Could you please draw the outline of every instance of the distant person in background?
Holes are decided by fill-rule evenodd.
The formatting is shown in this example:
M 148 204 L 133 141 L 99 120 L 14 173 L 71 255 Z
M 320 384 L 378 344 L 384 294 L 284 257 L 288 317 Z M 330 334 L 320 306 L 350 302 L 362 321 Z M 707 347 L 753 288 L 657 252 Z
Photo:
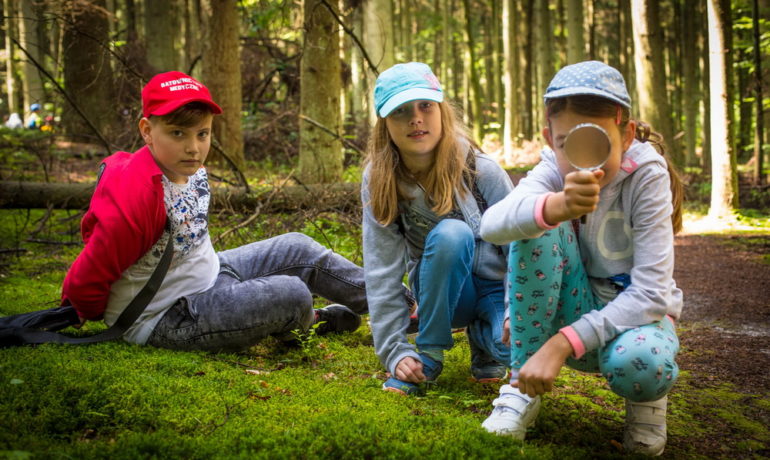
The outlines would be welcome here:
M 39 129 L 42 125 L 42 120 L 39 114 L 40 108 L 40 104 L 36 103 L 30 104 L 30 113 L 27 118 L 25 122 L 25 127 L 29 129 Z
M 5 125 L 6 128 L 15 129 L 19 129 L 23 127 L 23 123 L 19 114 L 14 112 L 10 114 L 8 120 L 6 120 Z

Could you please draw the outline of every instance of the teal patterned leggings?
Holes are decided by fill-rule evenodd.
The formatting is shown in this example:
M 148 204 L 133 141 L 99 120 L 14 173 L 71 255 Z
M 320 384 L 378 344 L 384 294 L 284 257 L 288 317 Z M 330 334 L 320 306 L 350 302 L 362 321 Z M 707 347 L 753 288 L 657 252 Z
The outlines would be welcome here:
M 552 336 L 561 328 L 574 322 L 587 312 L 603 308 L 604 304 L 594 295 L 581 260 L 576 236 L 569 221 L 535 239 L 522 240 L 511 243 L 508 263 L 507 298 L 511 321 L 511 367 L 517 370 Z M 614 392 L 628 399 L 639 402 L 657 400 L 669 392 L 678 375 L 678 367 L 674 359 L 680 346 L 670 317 L 664 317 L 661 321 L 632 329 L 619 335 L 600 349 L 585 353 L 580 359 L 568 358 L 567 364 L 574 369 L 591 372 L 601 372 Z

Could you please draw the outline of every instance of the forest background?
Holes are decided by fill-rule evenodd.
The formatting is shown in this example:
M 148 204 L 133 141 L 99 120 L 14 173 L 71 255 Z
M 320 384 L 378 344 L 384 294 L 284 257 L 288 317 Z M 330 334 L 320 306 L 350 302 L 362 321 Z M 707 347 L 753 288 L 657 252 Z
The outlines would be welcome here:
M 63 275 L 82 247 L 78 225 L 93 188 L 99 160 L 114 151 L 139 149 L 140 90 L 153 74 L 179 69 L 205 82 L 226 112 L 216 118 L 209 173 L 214 190 L 211 217 L 212 240 L 218 251 L 290 231 L 302 231 L 354 261 L 362 264 L 358 188 L 369 129 L 374 120 L 371 96 L 376 75 L 394 63 L 415 60 L 429 63 L 471 129 L 473 138 L 517 180 L 537 161 L 541 147 L 542 93 L 556 71 L 567 64 L 593 58 L 617 67 L 627 80 L 636 117 L 652 124 L 664 137 L 686 184 L 686 232 L 677 238 L 676 280 L 685 292 L 686 306 L 679 328 L 681 377 L 670 397 L 668 457 L 677 458 L 749 458 L 770 456 L 770 305 L 766 287 L 770 281 L 770 194 L 768 156 L 770 149 L 770 1 L 766 0 L 342 0 L 2 0 L 0 39 L 0 117 L 29 119 L 31 106 L 38 103 L 42 129 L 0 128 L 0 315 L 19 313 L 56 306 Z M 323 340 L 312 335 L 292 350 L 269 340 L 242 354 L 181 353 L 115 343 L 83 347 L 47 346 L 0 350 L 0 457 L 219 458 L 395 457 L 458 458 L 609 458 L 621 455 L 623 403 L 599 376 L 563 370 L 526 444 L 488 435 L 480 427 L 497 389 L 468 382 L 468 343 L 460 333 L 440 381 L 421 398 L 401 398 L 378 389 L 386 375 L 374 355 L 368 326 L 354 333 Z M 75 335 L 104 330 L 93 321 Z

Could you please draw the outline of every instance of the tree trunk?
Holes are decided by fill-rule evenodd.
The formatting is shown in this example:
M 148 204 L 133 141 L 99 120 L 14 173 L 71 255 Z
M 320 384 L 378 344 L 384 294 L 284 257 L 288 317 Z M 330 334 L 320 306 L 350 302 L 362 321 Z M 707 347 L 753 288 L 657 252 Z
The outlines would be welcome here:
M 440 79 L 445 91 L 449 89 L 451 61 L 450 54 L 451 38 L 450 21 L 451 17 L 450 6 L 450 0 L 443 0 L 441 14 L 442 27 L 441 30 L 441 62 L 442 66 L 440 70 Z M 434 69 L 437 71 L 440 69 Z
M 698 60 L 697 31 L 695 21 L 695 11 L 685 11 L 682 15 L 682 42 L 683 80 L 684 84 L 683 93 L 683 105 L 685 122 L 684 127 L 685 151 L 684 165 L 693 166 L 697 165 L 696 150 L 696 145 L 698 137 L 697 128 L 698 107 L 699 103 L 698 96 L 700 92 L 700 81 L 697 77 L 697 71 L 699 64 Z
M 180 68 L 180 45 L 183 41 L 182 29 L 182 21 L 183 17 L 179 0 L 151 1 L 144 1 L 145 40 L 147 60 L 158 72 L 163 72 L 175 70 L 185 70 Z M 216 36 L 212 30 L 209 35 L 209 39 L 217 40 Z M 212 15 L 212 23 L 218 21 L 216 15 Z M 212 6 L 220 0 L 211 0 Z
M 634 52 L 633 29 L 631 15 L 631 6 L 629 1 L 621 1 L 618 6 L 619 12 L 619 31 L 620 53 L 620 70 L 623 75 L 632 101 L 638 101 L 636 88 L 636 84 L 634 60 Z M 633 104 L 633 108 L 638 114 L 638 104 Z
M 585 51 L 583 5 L 583 0 L 566 0 L 566 18 L 567 40 L 567 64 L 573 64 L 585 60 Z
M 392 30 L 393 24 L 393 14 L 390 0 L 366 0 L 363 6 L 364 10 L 364 29 L 361 37 L 368 55 L 380 73 L 395 64 L 395 59 Z M 374 72 L 368 71 L 368 85 L 371 89 L 368 96 L 369 104 L 372 120 L 376 119 L 377 116 L 373 102 L 373 89 L 375 85 L 376 76 Z
M 513 0 L 502 0 L 503 4 L 502 16 L 503 40 L 503 52 L 504 70 L 503 74 L 505 109 L 503 145 L 504 156 L 508 161 L 514 157 L 514 149 L 518 143 L 518 135 L 519 129 L 517 113 L 519 104 L 517 87 L 518 61 L 515 30 L 515 16 L 516 6 Z
M 300 123 L 299 178 L 305 183 L 328 183 L 338 181 L 342 175 L 344 154 L 340 139 L 341 127 L 339 112 L 340 73 L 339 42 L 336 31 L 338 26 L 334 18 L 320 0 L 304 0 L 303 5 L 304 29 L 305 33 L 301 65 L 301 78 L 300 114 L 318 122 L 336 134 L 336 137 L 301 118 Z
M 354 122 L 364 127 L 369 128 L 369 122 L 368 113 L 364 107 L 364 103 L 368 96 L 365 90 L 366 66 L 363 61 L 363 56 L 360 49 L 357 44 L 353 43 L 351 45 L 351 92 L 351 112 Z M 353 31 L 360 40 L 363 36 L 363 8 L 359 6 L 352 11 Z
M 711 123 L 712 181 L 711 200 L 709 216 L 720 218 L 729 216 L 738 205 L 736 164 L 731 131 L 732 120 L 731 101 L 732 96 L 731 65 L 732 40 L 731 35 L 731 14 L 729 0 L 707 0 L 707 7 L 709 38 L 709 61 L 711 104 L 710 109 Z
M 225 152 L 238 167 L 243 167 L 245 163 L 242 128 L 241 124 L 242 94 L 241 61 L 239 41 L 240 22 L 236 7 L 236 0 L 211 0 L 212 13 L 209 22 L 208 48 L 203 58 L 203 82 L 209 89 L 214 99 L 223 109 L 223 113 L 214 117 L 213 132 Z M 213 160 L 218 160 L 215 155 Z
M 550 19 L 549 0 L 536 0 L 534 9 L 535 13 L 535 37 L 537 45 L 537 80 L 534 86 L 536 90 L 536 98 L 533 105 L 539 109 L 535 112 L 539 115 L 535 118 L 535 127 L 539 123 L 544 123 L 543 96 L 546 88 L 551 79 L 554 75 L 553 54 L 553 30 Z
M 355 183 L 337 183 L 321 185 L 290 186 L 277 189 L 273 187 L 261 187 L 247 194 L 241 189 L 216 187 L 212 189 L 211 210 L 228 210 L 239 212 L 253 212 L 259 205 L 262 212 L 295 212 L 299 209 L 312 209 L 318 211 L 337 209 L 351 210 L 360 208 L 359 191 L 360 184 Z M 70 183 L 50 183 L 7 181 L 0 181 L 0 209 L 44 209 L 50 206 L 56 209 L 87 209 L 94 189 L 94 184 Z
M 673 136 L 671 111 L 666 86 L 666 76 L 663 58 L 663 44 L 659 21 L 658 6 L 657 1 L 643 0 L 632 0 L 632 13 L 634 33 L 634 51 L 638 97 L 638 105 L 641 119 L 651 124 L 653 128 L 662 134 L 676 164 L 681 164 L 679 152 L 675 147 Z
M 532 121 L 533 105 L 533 72 L 532 68 L 533 56 L 533 42 L 532 37 L 533 33 L 531 24 L 533 7 L 534 0 L 524 0 L 520 5 L 520 14 L 518 20 L 520 34 L 519 36 L 522 42 L 519 46 L 520 87 L 522 91 L 520 96 L 522 103 L 522 109 L 520 112 L 522 139 L 532 140 L 533 136 L 533 125 Z
M 103 137 L 108 138 L 113 134 L 117 117 L 115 107 L 104 102 L 114 99 L 114 84 L 108 51 L 101 45 L 108 42 L 108 23 L 104 0 L 91 0 L 66 3 L 64 14 L 68 17 L 63 37 L 64 85 L 68 94 Z M 62 116 L 62 125 L 66 133 L 72 137 L 93 141 L 97 138 L 88 124 L 71 104 L 64 104 Z
M 504 96 L 502 78 L 502 72 L 501 27 L 501 0 L 492 0 L 492 20 L 491 37 L 493 46 L 492 51 L 493 83 L 492 81 L 493 95 L 493 103 L 496 108 L 496 121 L 498 125 L 497 132 L 499 139 L 502 139 L 503 131 L 502 129 L 505 116 L 505 111 Z
M 22 48 L 40 65 L 44 65 L 44 60 L 41 58 L 45 55 L 43 43 L 39 39 L 38 27 L 43 23 L 38 20 L 37 10 L 40 6 L 35 4 L 33 0 L 20 0 L 20 18 L 18 22 L 19 30 L 19 41 Z M 43 104 L 45 98 L 41 73 L 29 57 L 25 54 L 22 60 L 22 77 L 25 110 L 29 110 L 29 106 L 34 103 Z
M 711 176 L 711 140 L 712 138 L 710 133 L 711 119 L 710 62 L 710 54 L 709 45 L 710 35 L 707 14 L 708 16 L 708 0 L 698 3 L 698 9 L 699 13 L 696 17 L 700 31 L 699 50 L 700 68 L 702 72 L 701 76 L 703 101 L 700 106 L 702 123 L 702 138 L 703 146 L 700 160 L 703 174 L 707 176 Z
M 466 26 L 465 31 L 466 41 L 469 59 L 469 73 L 470 83 L 469 88 L 471 92 L 470 98 L 471 102 L 470 106 L 471 110 L 472 128 L 473 137 L 477 143 L 481 143 L 483 139 L 483 129 L 484 121 L 482 111 L 481 90 L 477 68 L 475 48 L 470 0 L 463 0 L 465 15 L 465 22 Z
M 20 111 L 17 88 L 18 83 L 15 74 L 15 69 L 17 64 L 14 58 L 14 51 L 15 47 L 11 39 L 18 37 L 15 18 L 16 16 L 15 6 L 16 2 L 13 0 L 3 0 L 3 25 L 5 33 L 6 69 L 6 98 L 8 102 L 8 107 L 9 113 L 16 113 L 23 117 L 23 111 Z
M 753 158 L 754 168 L 752 172 L 753 182 L 757 185 L 761 185 L 764 177 L 762 174 L 764 162 L 764 158 L 762 142 L 764 134 L 763 116 L 763 88 L 761 58 L 759 19 L 759 9 L 758 0 L 753 0 L 752 17 L 753 30 L 754 60 L 755 95 L 756 111 L 755 128 L 754 133 Z

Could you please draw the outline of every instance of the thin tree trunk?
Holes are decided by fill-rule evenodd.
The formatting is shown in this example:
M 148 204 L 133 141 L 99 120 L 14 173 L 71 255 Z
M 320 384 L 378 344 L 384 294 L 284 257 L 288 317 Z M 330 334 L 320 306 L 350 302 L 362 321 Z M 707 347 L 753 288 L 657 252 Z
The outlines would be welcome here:
M 753 158 L 754 167 L 752 173 L 753 182 L 757 185 L 761 185 L 763 181 L 763 177 L 762 173 L 764 164 L 764 158 L 762 142 L 764 134 L 763 116 L 763 88 L 761 58 L 759 22 L 759 9 L 758 0 L 753 0 L 752 17 L 753 31 L 754 61 L 755 94 L 756 114 L 754 135 Z
M 503 145 L 505 159 L 509 160 L 513 159 L 514 149 L 518 143 L 518 135 L 519 129 L 517 112 L 519 103 L 518 98 L 518 92 L 516 87 L 518 71 L 518 59 L 515 34 L 515 16 L 516 6 L 513 0 L 502 0 L 503 4 L 502 16 L 504 69 L 503 78 L 505 94 L 505 109 Z
M 502 78 L 502 70 L 501 29 L 501 0 L 492 0 L 492 37 L 493 47 L 492 51 L 493 55 L 492 65 L 493 69 L 493 80 L 492 84 L 494 97 L 493 102 L 496 108 L 496 121 L 499 127 L 497 128 L 498 138 L 502 139 L 503 130 L 502 129 L 505 116 L 505 111 L 504 96 Z
M 394 48 L 392 31 L 393 25 L 393 13 L 390 0 L 366 0 L 363 6 L 364 10 L 364 28 L 362 36 L 364 45 L 369 56 L 374 64 L 380 72 L 387 69 L 395 64 Z M 376 76 L 371 70 L 366 71 L 369 76 L 367 80 L 369 88 L 374 88 Z M 376 118 L 375 108 L 372 102 L 373 91 L 369 91 L 369 103 L 372 120 Z
M 445 86 L 445 90 L 449 88 L 450 74 L 450 47 L 451 39 L 450 20 L 451 16 L 450 9 L 450 0 L 443 0 L 441 14 L 442 25 L 441 32 L 441 61 L 442 65 L 440 72 L 441 83 Z
M 5 35 L 6 69 L 6 98 L 8 105 L 9 113 L 16 113 L 23 116 L 19 109 L 17 87 L 18 82 L 15 76 L 15 69 L 17 64 L 14 58 L 14 47 L 12 39 L 18 36 L 14 18 L 16 17 L 15 4 L 15 0 L 3 0 L 3 13 L 4 11 L 3 24 Z
M 203 61 L 203 82 L 210 90 L 214 99 L 223 109 L 223 113 L 214 118 L 213 131 L 224 151 L 240 169 L 245 163 L 241 121 L 242 99 L 241 57 L 239 43 L 239 18 L 236 0 L 211 0 L 211 16 L 208 28 L 208 46 Z
M 39 39 L 38 28 L 40 23 L 37 19 L 37 7 L 32 0 L 20 0 L 20 18 L 18 22 L 19 30 L 19 41 L 21 45 L 26 51 L 38 64 L 43 65 L 44 61 L 41 57 L 45 54 L 41 52 L 42 44 Z M 44 101 L 44 95 L 43 82 L 39 70 L 26 55 L 22 60 L 22 84 L 25 109 L 29 110 L 29 106 L 33 103 L 38 103 L 42 105 Z
M 681 156 L 675 146 L 673 138 L 672 122 L 670 106 L 666 89 L 666 76 L 663 58 L 663 43 L 660 28 L 657 2 L 648 0 L 632 0 L 636 77 L 638 94 L 638 105 L 641 119 L 649 123 L 662 134 L 676 164 L 681 164 Z
M 476 60 L 475 45 L 473 30 L 470 0 L 463 0 L 465 15 L 465 22 L 466 26 L 465 31 L 469 62 L 468 64 L 469 68 L 470 87 L 471 93 L 470 97 L 471 101 L 470 107 L 472 111 L 471 118 L 473 122 L 472 130 L 474 139 L 480 144 L 483 139 L 483 127 L 484 121 L 481 109 L 481 90 Z
M 709 215 L 718 218 L 728 217 L 739 204 L 738 199 L 736 173 L 736 164 L 731 131 L 732 120 L 731 105 L 731 54 L 732 50 L 731 35 L 731 22 L 729 0 L 707 0 L 707 7 L 709 38 L 709 60 L 711 101 L 710 112 L 711 120 L 712 180 L 711 201 Z
M 338 181 L 342 175 L 344 154 L 340 140 L 341 126 L 339 109 L 340 75 L 339 42 L 337 31 L 338 23 L 320 0 L 304 0 L 303 5 L 304 30 L 305 34 L 301 65 L 301 83 L 300 112 L 303 116 L 321 123 L 338 135 L 333 136 L 303 118 L 300 119 L 299 177 L 305 183 L 328 183 Z
M 620 61 L 621 65 L 620 70 L 623 75 L 632 101 L 638 101 L 638 94 L 636 84 L 634 57 L 635 56 L 631 7 L 630 1 L 619 1 L 620 26 L 619 24 L 621 50 L 620 55 Z M 632 109 L 636 111 L 636 116 L 638 116 L 639 105 L 634 103 Z
M 537 47 L 537 80 L 534 86 L 537 90 L 534 105 L 537 109 L 536 123 L 544 123 L 543 116 L 543 96 L 547 86 L 554 74 L 553 57 L 552 53 L 553 31 L 550 18 L 549 4 L 549 0 L 536 0 L 535 5 L 535 27 Z
M 583 0 L 566 0 L 566 17 L 567 39 L 567 64 L 573 64 L 585 60 L 585 51 L 583 5 Z
M 682 15 L 682 62 L 684 88 L 683 95 L 683 103 L 685 123 L 684 128 L 685 152 L 684 165 L 695 166 L 697 162 L 696 155 L 698 104 L 698 95 L 700 91 L 700 81 L 697 77 L 698 61 L 697 31 L 695 22 L 696 12 L 692 11 L 685 11 Z
M 520 5 L 520 14 L 518 19 L 521 43 L 519 47 L 520 53 L 519 63 L 520 69 L 520 81 L 522 108 L 520 112 L 521 122 L 521 133 L 523 139 L 531 140 L 533 136 L 533 125 L 532 121 L 533 105 L 533 76 L 532 63 L 534 58 L 532 37 L 533 33 L 531 23 L 534 0 L 523 0 Z

